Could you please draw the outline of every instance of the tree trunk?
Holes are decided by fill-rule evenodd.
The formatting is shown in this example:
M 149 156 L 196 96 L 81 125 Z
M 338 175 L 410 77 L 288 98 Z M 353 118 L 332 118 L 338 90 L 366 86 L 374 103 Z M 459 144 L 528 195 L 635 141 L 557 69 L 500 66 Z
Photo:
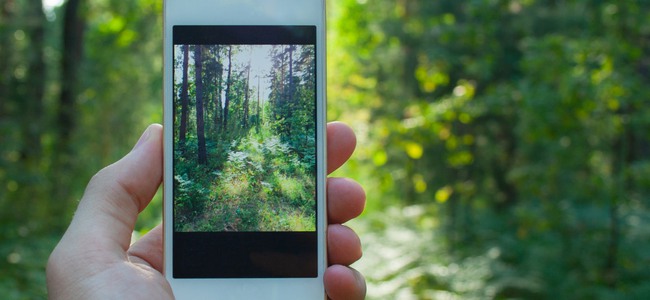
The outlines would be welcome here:
M 215 57 L 217 69 L 216 72 L 216 90 L 215 103 L 214 126 L 215 130 L 218 130 L 220 126 L 222 117 L 222 106 L 221 95 L 222 89 L 223 65 L 220 60 L 220 47 L 217 45 Z
M 295 106 L 293 96 L 294 92 L 293 71 L 293 53 L 296 46 L 289 46 L 289 79 L 287 91 L 286 114 L 287 123 L 285 128 L 287 136 L 291 136 L 293 123 L 290 119 L 291 119 L 293 113 L 293 109 L 295 109 Z
M 28 4 L 27 23 L 27 31 L 29 35 L 30 45 L 26 52 L 28 52 L 28 70 L 24 88 L 25 92 L 24 106 L 25 110 L 22 115 L 22 127 L 24 140 L 21 151 L 21 157 L 29 169 L 33 169 L 37 167 L 41 156 L 41 137 L 44 126 L 43 105 L 43 101 L 45 86 L 45 78 L 44 43 L 45 35 L 44 28 L 46 20 L 43 11 L 42 0 L 30 0 Z
M 196 45 L 194 50 L 195 70 L 196 101 L 196 116 L 198 156 L 198 164 L 207 164 L 206 145 L 205 141 L 204 128 L 204 115 L 203 94 L 202 71 L 202 45 Z
M 11 59 L 13 51 L 12 35 L 11 34 L 14 30 L 14 15 L 15 5 L 14 0 L 6 0 L 2 3 L 0 3 L 0 21 L 3 25 L 0 28 L 0 59 L 0 85 L 0 117 L 2 117 L 9 114 L 8 110 L 7 101 L 12 98 L 11 94 L 12 86 L 11 81 L 12 77 L 12 72 Z
M 40 176 L 38 168 L 41 157 L 41 139 L 42 131 L 45 126 L 44 122 L 48 119 L 43 117 L 43 96 L 45 92 L 45 62 L 43 58 L 45 34 L 45 16 L 43 13 L 43 3 L 39 0 L 30 0 L 26 4 L 24 29 L 30 45 L 20 51 L 25 54 L 25 59 L 27 62 L 27 72 L 25 77 L 16 81 L 14 85 L 19 89 L 15 99 L 20 108 L 19 115 L 19 119 L 21 136 L 23 141 L 20 145 L 20 160 L 27 173 L 36 176 Z
M 74 169 L 73 158 L 74 149 L 71 145 L 71 138 L 76 126 L 77 109 L 75 104 L 78 91 L 78 70 L 82 59 L 83 47 L 83 36 L 85 24 L 85 20 L 79 12 L 82 4 L 81 0 L 68 0 L 64 7 L 62 40 L 61 81 L 61 86 L 55 127 L 57 131 L 55 141 L 52 174 L 52 186 L 53 190 L 49 210 L 54 220 L 61 220 L 60 216 L 68 214 L 70 201 L 69 188 L 73 180 L 68 176 L 60 176 L 60 174 L 70 174 Z M 65 224 L 54 224 L 58 226 L 65 226 Z
M 228 70 L 227 81 L 225 97 L 225 102 L 223 114 L 223 129 L 227 131 L 227 127 L 229 111 L 231 86 L 232 64 L 232 46 L 230 46 L 228 52 Z
M 81 4 L 81 0 L 68 0 L 64 8 L 63 35 L 62 51 L 63 55 L 61 63 L 61 92 L 59 100 L 59 107 L 57 119 L 58 131 L 59 151 L 67 148 L 69 143 L 71 134 L 76 124 L 75 115 L 75 103 L 78 81 L 78 70 L 81 59 L 83 47 L 83 34 L 85 21 L 79 12 L 79 8 Z
M 249 93 L 250 87 L 250 75 L 251 63 L 249 60 L 247 68 L 247 77 L 245 87 L 244 107 L 244 111 L 243 124 L 244 129 L 248 129 L 249 123 L 248 125 L 249 113 L 249 103 L 250 91 Z
M 261 80 L 259 75 L 258 74 L 257 95 L 257 115 L 256 124 L 259 129 L 262 119 L 261 105 L 260 90 L 261 86 L 260 82 Z
M 188 96 L 188 75 L 189 53 L 189 45 L 182 45 L 183 53 L 182 82 L 180 99 L 181 101 L 181 110 L 179 134 L 179 142 L 182 147 L 185 144 L 187 131 L 188 113 L 188 105 L 189 101 Z
M 280 95 L 279 100 L 277 104 L 281 108 L 284 102 L 285 102 L 286 96 L 286 92 L 285 85 L 284 83 L 286 79 L 285 76 L 285 65 L 286 61 L 284 48 L 283 50 L 282 48 L 281 57 L 281 67 L 280 88 Z
M 293 54 L 294 48 L 293 46 L 289 46 L 289 81 L 287 95 L 288 102 L 291 103 L 293 102 Z

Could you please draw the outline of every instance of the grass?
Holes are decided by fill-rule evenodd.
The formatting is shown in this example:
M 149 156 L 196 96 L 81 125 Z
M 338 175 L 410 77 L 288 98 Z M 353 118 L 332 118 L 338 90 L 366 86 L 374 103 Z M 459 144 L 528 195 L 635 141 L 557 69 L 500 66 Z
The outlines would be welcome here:
M 181 213 L 176 214 L 176 230 L 184 231 L 315 231 L 315 185 L 314 172 L 306 169 L 306 164 L 300 164 L 298 152 L 266 130 L 255 134 L 252 130 L 248 135 L 235 143 L 231 143 L 231 147 L 228 151 L 225 162 L 218 164 L 221 168 L 212 172 L 203 172 L 192 177 L 194 181 L 187 179 L 176 193 L 177 202 L 201 203 L 204 205 L 194 205 L 195 209 L 186 209 Z M 185 170 L 192 168 L 184 165 Z

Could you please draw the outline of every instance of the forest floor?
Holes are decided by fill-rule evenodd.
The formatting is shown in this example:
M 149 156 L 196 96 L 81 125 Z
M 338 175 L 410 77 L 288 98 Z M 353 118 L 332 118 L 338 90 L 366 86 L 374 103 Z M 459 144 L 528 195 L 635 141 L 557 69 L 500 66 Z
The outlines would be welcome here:
M 197 174 L 207 180 L 202 185 L 203 194 L 207 194 L 207 199 L 195 207 L 189 215 L 184 214 L 176 218 L 176 229 L 182 231 L 200 231 L 209 232 L 234 231 L 315 231 L 315 175 L 308 165 L 301 162 L 297 153 L 287 144 L 281 141 L 280 137 L 265 129 L 258 131 L 253 129 L 244 137 L 232 143 L 217 171 L 212 171 L 208 176 Z

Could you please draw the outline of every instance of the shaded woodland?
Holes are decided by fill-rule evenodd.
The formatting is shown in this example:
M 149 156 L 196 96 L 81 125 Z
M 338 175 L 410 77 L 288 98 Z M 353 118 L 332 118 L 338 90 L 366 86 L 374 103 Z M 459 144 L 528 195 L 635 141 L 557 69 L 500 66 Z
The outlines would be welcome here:
M 365 214 L 348 224 L 361 235 L 365 255 L 355 266 L 368 280 L 368 299 L 645 299 L 650 293 L 650 110 L 650 2 L 631 0 L 480 0 L 392 1 L 328 0 L 328 117 L 349 123 L 358 134 L 358 146 L 351 161 L 333 175 L 355 177 L 365 188 L 369 199 Z M 41 1 L 0 0 L 0 294 L 3 299 L 46 299 L 44 270 L 47 257 L 65 229 L 91 175 L 129 152 L 148 123 L 162 121 L 162 0 L 68 0 L 58 7 L 44 7 Z M 253 183 L 268 188 L 267 199 L 303 199 L 299 177 L 285 160 L 295 157 L 302 163 L 309 162 L 309 152 L 301 143 L 299 121 L 270 104 L 289 90 L 261 88 L 264 79 L 295 88 L 295 96 L 307 89 L 299 53 L 293 51 L 294 84 L 288 84 L 288 65 L 266 72 L 259 79 L 246 73 L 247 58 L 232 66 L 228 120 L 223 129 L 228 71 L 228 44 L 218 49 L 201 49 L 202 65 L 221 64 L 220 74 L 201 73 L 205 164 L 199 164 L 194 49 L 188 46 L 188 107 L 184 144 L 176 140 L 180 170 L 176 185 L 184 199 L 203 199 L 186 204 L 184 230 L 240 230 L 257 226 L 243 220 L 263 220 L 237 215 L 215 226 L 192 215 L 191 207 L 208 207 L 221 187 L 206 181 L 232 174 L 230 188 L 245 194 Z M 145 233 L 161 221 L 160 195 L 140 216 L 134 236 Z M 252 149 L 274 149 L 279 170 Z M 175 88 L 180 98 L 182 78 L 179 72 Z M 266 184 L 284 182 L 285 188 L 274 190 Z M 225 172 L 239 164 L 246 173 Z M 200 174 L 183 171 L 182 167 L 202 170 Z M 233 47 L 233 53 L 247 53 L 248 49 Z M 221 94 L 221 106 L 210 97 Z M 182 68 L 181 50 L 176 68 Z M 258 166 L 266 172 L 260 181 Z M 312 171 L 304 164 L 304 175 Z
M 162 121 L 162 60 L 161 1 L 153 0 L 133 1 L 100 1 L 70 0 L 59 6 L 32 0 L 1 0 L 0 6 L 0 296 L 4 299 L 46 299 L 45 266 L 49 254 L 67 227 L 85 187 L 92 175 L 105 166 L 117 160 L 130 150 L 148 124 Z M 159 195 L 152 208 L 143 212 L 137 226 L 141 230 L 159 222 L 162 214 Z
M 373 1 L 342 0 L 330 2 L 332 47 L 328 83 L 332 89 L 328 100 L 329 118 L 348 120 L 359 133 L 362 147 L 341 174 L 358 178 L 367 189 L 369 201 L 366 214 L 356 226 L 364 243 L 364 257 L 357 266 L 369 278 L 369 299 L 644 299 L 650 295 L 650 170 L 650 1 L 550 1 L 494 0 L 460 1 L 453 0 Z
M 175 50 L 175 76 L 174 203 L 174 226 L 177 231 L 314 231 L 315 224 L 315 55 L 313 46 L 290 45 L 176 45 Z

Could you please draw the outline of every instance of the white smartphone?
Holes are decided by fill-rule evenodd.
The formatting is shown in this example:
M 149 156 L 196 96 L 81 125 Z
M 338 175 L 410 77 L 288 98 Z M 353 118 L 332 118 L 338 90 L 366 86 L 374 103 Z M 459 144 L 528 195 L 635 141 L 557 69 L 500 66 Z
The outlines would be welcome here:
M 164 271 L 177 299 L 324 299 L 323 274 L 326 267 L 326 212 L 325 181 L 326 177 L 325 140 L 325 0 L 164 0 Z

